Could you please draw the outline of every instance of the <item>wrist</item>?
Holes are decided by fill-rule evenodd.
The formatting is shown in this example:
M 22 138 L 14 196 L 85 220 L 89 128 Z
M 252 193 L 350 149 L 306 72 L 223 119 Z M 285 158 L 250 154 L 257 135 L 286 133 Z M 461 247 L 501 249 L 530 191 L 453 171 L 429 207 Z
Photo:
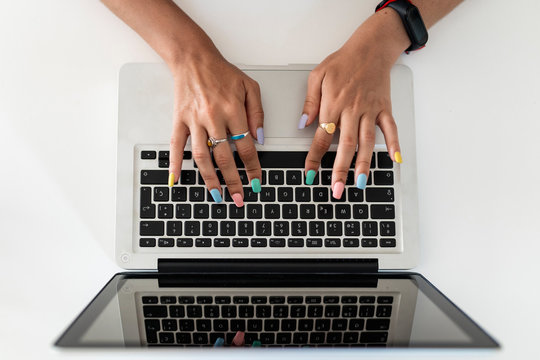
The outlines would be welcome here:
M 211 40 L 207 36 L 203 36 L 202 38 L 185 41 L 179 42 L 173 42 L 162 55 L 162 57 L 174 75 L 178 69 L 183 68 L 187 66 L 206 63 L 210 60 L 213 61 L 223 58 Z

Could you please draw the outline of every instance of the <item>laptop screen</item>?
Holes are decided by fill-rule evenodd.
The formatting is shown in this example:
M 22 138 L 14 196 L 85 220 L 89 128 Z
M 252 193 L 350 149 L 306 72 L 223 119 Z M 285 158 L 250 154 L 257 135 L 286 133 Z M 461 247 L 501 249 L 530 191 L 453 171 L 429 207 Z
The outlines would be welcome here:
M 67 347 L 152 347 L 175 346 L 181 349 L 231 347 L 237 348 L 312 347 L 370 348 L 375 347 L 444 347 L 451 348 L 498 347 L 497 343 L 419 274 L 387 273 L 368 275 L 249 275 L 243 276 L 130 274 L 116 274 L 111 280 L 59 339 L 55 345 Z

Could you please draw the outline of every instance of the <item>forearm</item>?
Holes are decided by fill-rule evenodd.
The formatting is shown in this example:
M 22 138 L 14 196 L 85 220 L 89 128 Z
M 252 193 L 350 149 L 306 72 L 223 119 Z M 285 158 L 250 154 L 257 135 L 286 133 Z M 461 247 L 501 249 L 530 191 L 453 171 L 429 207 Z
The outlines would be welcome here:
M 122 20 L 139 34 L 164 60 L 169 66 L 173 67 L 189 58 L 201 58 L 210 53 L 219 54 L 212 41 L 200 27 L 172 1 L 168 0 L 101 0 L 105 5 Z

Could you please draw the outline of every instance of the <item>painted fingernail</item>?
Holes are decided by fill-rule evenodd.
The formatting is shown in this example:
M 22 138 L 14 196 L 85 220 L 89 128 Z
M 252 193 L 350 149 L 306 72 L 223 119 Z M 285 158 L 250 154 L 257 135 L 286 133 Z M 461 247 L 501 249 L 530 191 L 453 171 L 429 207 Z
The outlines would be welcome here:
M 222 202 L 222 197 L 218 189 L 211 189 L 210 192 L 214 201 L 214 202 L 218 203 Z
M 244 339 L 245 335 L 243 331 L 237 331 L 237 332 L 232 341 L 232 344 L 235 346 L 243 346 L 244 344 Z
M 314 181 L 316 175 L 316 171 L 314 170 L 309 170 L 306 175 L 306 180 L 305 180 L 307 185 L 312 185 Z
M 236 194 L 232 194 L 231 196 L 234 202 L 237 207 L 241 207 L 245 205 L 244 204 L 242 196 L 240 193 L 234 193 Z
M 342 182 L 336 182 L 332 190 L 333 194 L 331 195 L 336 199 L 340 199 L 344 190 L 344 183 Z
M 396 162 L 401 164 L 402 162 L 402 157 L 400 152 L 398 151 L 397 150 L 394 154 L 394 157 Z
M 218 337 L 215 342 L 213 346 L 214 347 L 222 347 L 224 344 L 224 339 L 220 337 Z
M 173 187 L 174 183 L 174 173 L 171 172 L 169 175 L 168 181 L 168 185 L 169 187 Z
M 264 144 L 264 132 L 262 127 L 258 127 L 256 131 L 257 137 L 257 142 L 262 145 Z
M 252 344 L 252 347 L 261 347 L 261 341 L 257 340 L 254 340 Z
M 298 126 L 298 129 L 304 129 L 306 125 L 306 123 L 308 119 L 308 115 L 306 114 L 302 114 L 302 116 L 300 118 Z
M 365 174 L 362 173 L 358 175 L 356 183 L 357 188 L 361 189 L 365 189 L 367 181 L 367 178 Z
M 253 192 L 257 193 L 261 192 L 261 187 L 260 180 L 256 178 L 255 178 L 251 180 L 251 185 Z

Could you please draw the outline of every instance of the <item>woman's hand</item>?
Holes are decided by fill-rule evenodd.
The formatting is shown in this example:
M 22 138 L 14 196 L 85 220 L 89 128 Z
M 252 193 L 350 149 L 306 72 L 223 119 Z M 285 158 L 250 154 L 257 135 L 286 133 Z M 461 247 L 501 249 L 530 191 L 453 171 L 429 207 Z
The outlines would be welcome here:
M 339 50 L 329 56 L 310 73 L 307 92 L 302 116 L 299 125 L 299 129 L 309 125 L 319 116 L 319 125 L 333 123 L 340 131 L 338 148 L 332 175 L 332 193 L 334 198 L 341 198 L 352 160 L 358 146 L 355 168 L 355 181 L 358 188 L 365 188 L 369 172 L 371 158 L 375 142 L 375 125 L 379 126 L 384 134 L 388 151 L 392 160 L 401 163 L 401 156 L 397 129 L 392 113 L 390 94 L 390 69 L 399 55 L 407 46 L 407 39 L 386 41 L 379 36 L 387 34 L 378 32 L 374 23 L 368 19 Z M 305 162 L 306 180 L 308 184 L 312 182 L 319 168 L 322 156 L 327 152 L 332 140 L 332 124 L 324 129 L 320 125 L 317 130 Z
M 180 176 L 184 149 L 188 136 L 191 136 L 191 144 L 193 156 L 207 187 L 215 202 L 222 202 L 221 186 L 212 161 L 211 152 L 222 174 L 232 198 L 237 206 L 243 206 L 243 188 L 228 141 L 217 144 L 212 151 L 207 143 L 209 138 L 220 139 L 227 139 L 229 135 L 237 135 L 248 132 L 247 136 L 234 142 L 239 155 L 245 166 L 248 178 L 255 192 L 260 191 L 261 170 L 253 139 L 254 137 L 261 145 L 264 141 L 263 128 L 263 113 L 258 83 L 237 68 L 229 63 L 217 52 L 199 54 L 183 59 L 181 63 L 170 67 L 173 73 L 175 98 L 173 128 L 170 145 L 170 181 L 177 182 Z

